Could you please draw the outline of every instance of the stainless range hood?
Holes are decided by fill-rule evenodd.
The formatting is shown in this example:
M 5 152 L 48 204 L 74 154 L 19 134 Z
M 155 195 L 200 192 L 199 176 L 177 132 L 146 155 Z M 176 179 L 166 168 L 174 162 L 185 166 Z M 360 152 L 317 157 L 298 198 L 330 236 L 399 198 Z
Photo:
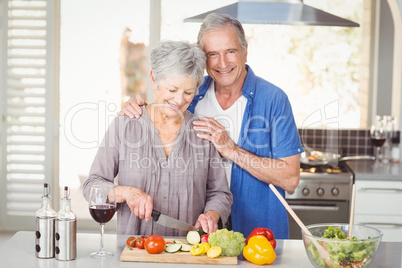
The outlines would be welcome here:
M 272 24 L 295 25 L 318 26 L 330 26 L 353 27 L 359 27 L 359 24 L 349 20 L 344 19 L 326 12 L 304 4 L 301 2 L 275 1 L 242 1 L 229 5 L 192 17 L 184 19 L 184 22 L 202 22 L 207 15 L 211 13 L 224 13 L 239 20 L 242 24 Z

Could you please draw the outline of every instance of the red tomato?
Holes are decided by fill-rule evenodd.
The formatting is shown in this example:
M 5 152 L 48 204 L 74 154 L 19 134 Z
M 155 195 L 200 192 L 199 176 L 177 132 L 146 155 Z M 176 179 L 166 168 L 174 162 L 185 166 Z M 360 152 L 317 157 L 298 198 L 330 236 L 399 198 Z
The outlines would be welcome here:
M 136 246 L 135 245 L 135 242 L 136 238 L 132 236 L 130 236 L 127 240 L 127 246 L 132 247 Z
M 144 238 L 140 237 L 141 238 L 137 238 L 135 242 L 135 246 L 140 249 L 144 249 L 144 242 L 145 242 Z
M 164 251 L 166 245 L 165 241 L 161 236 L 155 235 L 150 235 L 145 241 L 144 245 L 147 252 L 151 254 L 156 254 L 160 253 Z

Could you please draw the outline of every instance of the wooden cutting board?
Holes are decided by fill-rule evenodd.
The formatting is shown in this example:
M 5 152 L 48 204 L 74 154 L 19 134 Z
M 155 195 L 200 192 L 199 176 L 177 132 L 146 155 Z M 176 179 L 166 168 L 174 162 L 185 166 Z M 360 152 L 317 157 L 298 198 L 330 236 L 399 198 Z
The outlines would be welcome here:
M 157 254 L 149 254 L 145 249 L 141 249 L 135 248 L 129 249 L 127 245 L 123 251 L 120 257 L 120 261 L 135 262 L 142 262 L 165 263 L 171 263 L 194 264 L 205 264 L 228 265 L 237 265 L 238 261 L 237 257 L 232 257 L 220 256 L 216 258 L 210 258 L 205 254 L 197 256 L 193 256 L 190 252 L 182 252 L 170 253 L 164 252 Z M 167 243 L 168 241 L 173 242 L 173 240 L 165 239 Z M 185 242 L 185 240 L 182 241 Z

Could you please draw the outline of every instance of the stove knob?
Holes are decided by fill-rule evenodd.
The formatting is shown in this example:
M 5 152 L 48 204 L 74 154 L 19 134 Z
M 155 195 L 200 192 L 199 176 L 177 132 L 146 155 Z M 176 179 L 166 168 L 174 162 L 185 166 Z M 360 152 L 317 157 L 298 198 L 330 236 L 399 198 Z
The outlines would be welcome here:
M 305 196 L 309 195 L 310 191 L 308 188 L 303 188 L 302 190 L 302 194 Z
M 331 191 L 332 195 L 336 196 L 339 195 L 339 189 L 335 187 L 334 188 L 333 187 Z
M 318 188 L 317 191 L 316 190 L 318 196 L 323 196 L 325 192 L 323 188 Z

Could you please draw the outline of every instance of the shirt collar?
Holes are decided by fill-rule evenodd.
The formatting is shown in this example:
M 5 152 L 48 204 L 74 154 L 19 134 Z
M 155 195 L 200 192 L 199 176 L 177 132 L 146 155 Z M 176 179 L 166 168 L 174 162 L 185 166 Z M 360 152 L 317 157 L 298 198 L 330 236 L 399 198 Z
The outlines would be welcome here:
M 256 77 L 254 73 L 251 68 L 247 65 L 246 66 L 247 74 L 242 90 L 242 95 L 248 99 L 254 99 L 255 93 L 255 83 Z

